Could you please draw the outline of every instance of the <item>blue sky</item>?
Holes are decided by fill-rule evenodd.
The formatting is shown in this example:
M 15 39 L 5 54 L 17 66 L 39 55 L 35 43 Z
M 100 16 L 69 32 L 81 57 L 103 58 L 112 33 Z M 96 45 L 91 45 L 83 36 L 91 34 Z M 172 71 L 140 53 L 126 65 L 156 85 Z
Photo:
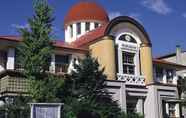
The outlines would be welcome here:
M 105 8 L 111 18 L 115 17 L 119 15 L 125 15 L 130 16 L 134 18 L 140 22 L 144 27 L 148 33 L 151 39 L 153 47 L 153 55 L 157 56 L 169 53 L 174 52 L 177 44 L 181 45 L 186 51 L 186 0 L 91 0 L 97 2 Z M 23 27 L 27 26 L 27 19 L 33 15 L 32 0 L 1 0 L 0 7 L 0 35 L 18 35 L 16 28 Z M 54 29 L 55 37 L 59 39 L 64 39 L 63 27 L 63 23 L 64 17 L 68 10 L 71 6 L 80 0 L 48 0 L 53 9 L 55 19 L 54 23 Z

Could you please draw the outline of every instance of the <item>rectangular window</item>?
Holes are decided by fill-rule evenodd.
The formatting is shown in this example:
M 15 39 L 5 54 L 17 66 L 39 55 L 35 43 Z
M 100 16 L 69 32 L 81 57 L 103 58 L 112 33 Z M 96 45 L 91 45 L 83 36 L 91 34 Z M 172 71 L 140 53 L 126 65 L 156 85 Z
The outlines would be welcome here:
M 135 54 L 133 53 L 126 52 L 122 52 L 122 57 L 123 71 L 124 74 L 135 74 L 135 69 L 134 58 Z
M 77 35 L 81 34 L 81 23 L 77 23 Z
M 73 25 L 70 25 L 70 36 L 73 37 Z
M 155 69 L 156 75 L 156 80 L 158 80 L 160 82 L 164 81 L 163 80 L 163 68 L 159 67 L 156 67 L 156 71 Z
M 96 28 L 100 25 L 98 23 L 95 23 L 95 28 Z
M 85 24 L 85 31 L 89 31 L 90 29 L 90 24 L 91 23 L 87 22 Z
M 68 69 L 69 61 L 69 56 L 67 55 L 56 55 L 55 58 L 55 69 L 56 73 L 66 73 Z

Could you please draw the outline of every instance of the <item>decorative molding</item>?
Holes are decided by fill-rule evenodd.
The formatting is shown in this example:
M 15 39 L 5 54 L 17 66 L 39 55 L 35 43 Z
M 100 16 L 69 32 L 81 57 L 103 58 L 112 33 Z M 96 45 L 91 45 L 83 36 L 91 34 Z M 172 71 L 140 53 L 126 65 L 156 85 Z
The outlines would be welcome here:
M 143 76 L 139 76 L 124 74 L 117 74 L 118 81 L 119 80 L 125 81 L 126 85 L 140 85 L 144 86 L 145 84 L 145 77 Z

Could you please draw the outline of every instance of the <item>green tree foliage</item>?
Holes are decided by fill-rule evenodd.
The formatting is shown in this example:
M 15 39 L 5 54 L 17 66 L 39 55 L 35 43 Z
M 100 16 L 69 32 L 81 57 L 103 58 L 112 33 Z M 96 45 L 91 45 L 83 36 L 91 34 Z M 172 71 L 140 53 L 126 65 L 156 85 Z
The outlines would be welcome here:
M 45 0 L 36 0 L 35 4 L 34 5 L 35 14 L 34 14 L 33 18 L 32 18 L 28 20 L 29 28 L 24 28 L 19 30 L 22 37 L 22 41 L 20 45 L 17 49 L 17 54 L 18 58 L 16 59 L 17 63 L 23 66 L 25 78 L 30 80 L 30 92 L 29 90 L 30 95 L 27 100 L 27 97 L 16 97 L 13 103 L 9 103 L 4 106 L 4 109 L 8 115 L 7 117 L 10 118 L 28 118 L 25 116 L 29 115 L 29 107 L 28 103 L 31 102 L 59 102 L 61 97 L 61 92 L 64 81 L 62 79 L 63 77 L 60 78 L 56 76 L 46 73 L 49 68 L 51 55 L 53 51 L 52 40 L 51 42 L 52 34 L 52 24 L 53 18 L 51 17 L 52 13 L 50 6 L 49 6 Z
M 33 101 L 36 102 L 55 102 L 59 101 L 58 97 L 58 93 L 60 89 L 63 84 L 63 80 L 62 80 L 57 77 L 47 73 L 45 73 L 49 70 L 50 60 L 53 50 L 52 42 L 51 37 L 52 39 L 52 21 L 54 20 L 52 16 L 52 11 L 50 7 L 45 0 L 36 0 L 35 4 L 34 5 L 34 16 L 30 19 L 28 20 L 29 28 L 26 28 L 20 29 L 20 33 L 22 37 L 23 42 L 21 44 L 18 48 L 18 63 L 19 63 L 23 66 L 26 79 L 30 79 L 31 80 L 30 95 L 31 96 Z
M 74 70 L 71 75 L 69 79 L 66 79 L 64 86 L 65 90 L 63 93 L 65 97 L 64 96 L 63 102 L 65 103 L 64 110 L 64 114 L 63 114 L 65 118 L 81 118 L 85 117 L 94 118 L 128 118 L 130 114 L 126 115 L 125 113 L 122 113 L 120 108 L 116 102 L 117 101 L 113 101 L 109 93 L 106 88 L 106 82 L 105 84 L 106 77 L 103 72 L 104 72 L 104 69 L 100 69 L 100 66 L 97 60 L 93 58 L 89 55 L 87 55 L 85 59 L 81 60 L 80 60 L 78 64 L 74 63 Z M 130 115 L 132 117 L 129 117 L 130 118 L 141 118 L 136 115 Z
M 14 100 L 12 102 L 5 104 L 5 106 L 0 109 L 1 113 L 1 118 L 30 118 L 30 108 L 28 104 L 27 104 L 30 99 L 29 97 L 24 97 L 21 95 L 19 96 L 14 98 Z
M 17 62 L 21 65 L 23 66 L 26 77 L 30 79 L 38 79 L 42 78 L 42 75 L 41 74 L 45 73 L 48 68 L 49 68 L 51 55 L 53 50 L 51 38 L 52 38 L 52 24 L 53 18 L 51 17 L 52 13 L 52 11 L 50 7 L 45 0 L 37 0 L 34 6 L 35 13 L 32 19 L 31 17 L 28 21 L 29 28 L 24 28 L 19 30 L 22 37 L 23 42 L 21 44 L 18 48 L 18 58 Z
M 30 95 L 32 99 L 32 102 L 44 102 L 48 103 L 57 102 L 61 102 L 61 98 L 63 97 L 61 93 L 62 93 L 63 89 L 64 81 L 63 77 L 59 77 L 52 75 L 48 75 L 47 77 L 42 80 L 33 80 L 31 83 L 31 87 L 32 87 L 30 91 L 31 94 Z

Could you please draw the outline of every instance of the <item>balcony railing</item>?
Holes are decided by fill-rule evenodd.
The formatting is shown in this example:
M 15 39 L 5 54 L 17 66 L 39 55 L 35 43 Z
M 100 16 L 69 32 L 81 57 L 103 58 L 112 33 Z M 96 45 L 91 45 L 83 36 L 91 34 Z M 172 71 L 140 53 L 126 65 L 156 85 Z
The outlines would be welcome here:
M 55 66 L 55 72 L 58 73 L 67 73 L 69 64 L 56 63 Z
M 124 74 L 117 74 L 117 76 L 118 80 L 125 81 L 126 84 L 129 85 L 145 85 L 145 77 L 143 76 L 139 76 Z
M 0 83 L 0 92 L 1 96 L 14 95 L 22 94 L 24 95 L 28 93 L 29 85 L 30 81 L 26 79 L 22 78 L 14 77 L 6 76 L 3 78 L 1 78 Z

